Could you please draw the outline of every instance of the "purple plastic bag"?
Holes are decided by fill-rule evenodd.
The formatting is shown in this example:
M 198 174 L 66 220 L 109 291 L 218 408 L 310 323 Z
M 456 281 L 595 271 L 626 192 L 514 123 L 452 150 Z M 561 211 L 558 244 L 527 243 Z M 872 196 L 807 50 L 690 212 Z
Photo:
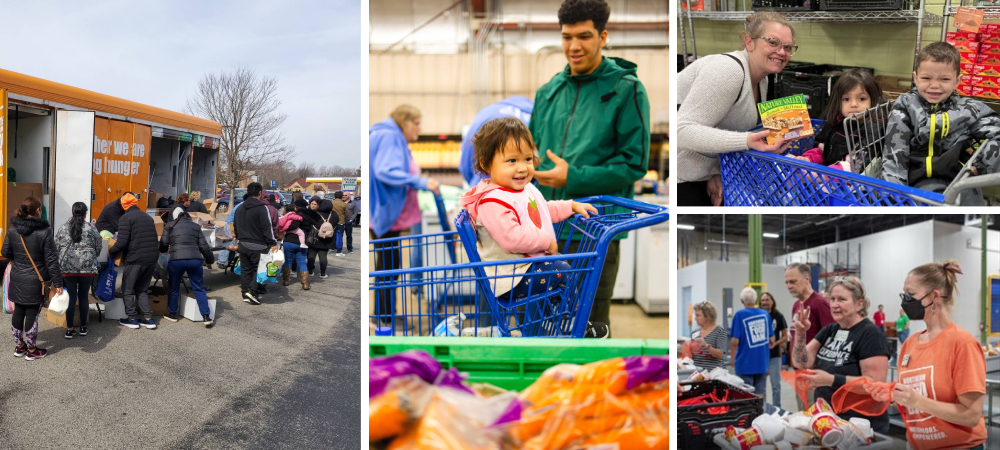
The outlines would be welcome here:
M 624 358 L 626 370 L 628 377 L 626 389 L 630 390 L 643 383 L 663 381 L 669 379 L 669 356 L 630 356 Z
M 390 379 L 406 375 L 416 375 L 426 382 L 439 386 L 445 386 L 472 394 L 474 392 L 461 383 L 465 378 L 454 367 L 447 371 L 442 371 L 440 363 L 427 353 L 420 350 L 409 350 L 398 354 L 385 357 L 369 359 L 369 398 L 374 397 L 383 393 Z

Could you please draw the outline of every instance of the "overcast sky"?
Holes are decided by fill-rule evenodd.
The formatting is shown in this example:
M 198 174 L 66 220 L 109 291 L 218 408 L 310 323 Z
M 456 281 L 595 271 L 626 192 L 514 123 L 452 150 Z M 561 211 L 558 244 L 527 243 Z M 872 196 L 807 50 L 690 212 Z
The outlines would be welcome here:
M 195 94 L 198 81 L 206 74 L 245 65 L 277 80 L 281 111 L 288 116 L 283 129 L 286 140 L 297 148 L 295 162 L 310 161 L 318 165 L 360 166 L 361 131 L 360 124 L 360 2 L 346 0 L 242 1 L 130 1 L 104 0 L 96 2 L 62 1 L 0 1 L 0 6 L 4 19 L 4 45 L 0 46 L 0 68 L 179 112 L 183 110 L 186 100 Z

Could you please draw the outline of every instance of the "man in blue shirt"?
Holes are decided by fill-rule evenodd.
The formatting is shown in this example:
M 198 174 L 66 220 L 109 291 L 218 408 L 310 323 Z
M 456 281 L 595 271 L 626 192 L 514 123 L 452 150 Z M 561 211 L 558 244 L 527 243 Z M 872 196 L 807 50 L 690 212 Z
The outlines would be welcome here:
M 746 287 L 741 291 L 740 298 L 744 308 L 734 315 L 730 329 L 732 364 L 734 368 L 734 373 L 742 378 L 744 382 L 754 387 L 756 395 L 765 395 L 770 355 L 770 343 L 774 341 L 774 335 L 771 326 L 771 317 L 767 312 L 757 307 L 757 293 L 751 287 Z
M 534 102 L 524 96 L 516 96 L 501 100 L 486 107 L 479 111 L 474 118 L 466 135 L 464 136 L 460 151 L 459 171 L 471 188 L 475 186 L 482 180 L 481 175 L 473 169 L 475 157 L 473 149 L 473 139 L 483 124 L 490 120 L 508 116 L 516 117 L 527 125 L 529 124 Z

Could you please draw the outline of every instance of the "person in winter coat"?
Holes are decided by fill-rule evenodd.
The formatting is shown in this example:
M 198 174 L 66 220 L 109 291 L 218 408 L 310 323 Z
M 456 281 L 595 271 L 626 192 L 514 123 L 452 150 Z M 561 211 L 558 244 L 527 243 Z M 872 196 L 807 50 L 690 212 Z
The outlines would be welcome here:
M 349 214 L 349 207 L 343 198 L 344 194 L 343 191 L 336 191 L 331 205 L 332 209 L 336 212 L 339 218 L 339 222 L 335 226 L 335 240 L 334 247 L 336 250 L 336 256 L 340 257 L 344 257 L 343 248 L 344 243 L 343 238 L 346 220 Z
M 164 253 L 169 251 L 168 276 L 169 283 L 168 302 L 168 314 L 163 318 L 175 322 L 179 321 L 178 308 L 179 288 L 183 277 L 186 272 L 195 296 L 204 325 L 209 328 L 214 325 L 203 280 L 203 264 L 212 264 L 215 258 L 202 231 L 200 226 L 192 221 L 189 214 L 183 211 L 175 210 L 172 222 L 164 227 L 163 233 L 159 242 L 159 252 Z
M 190 197 L 190 202 L 187 207 L 186 212 L 191 213 L 198 212 L 208 214 L 208 211 L 201 198 L 201 191 L 196 190 L 191 192 Z
M 601 56 L 601 49 L 607 38 L 606 24 L 611 10 L 603 0 L 565 1 L 557 12 L 563 35 L 563 48 L 569 64 L 536 92 L 534 107 L 529 127 L 541 160 L 533 177 L 539 181 L 538 189 L 547 200 L 567 200 L 594 195 L 612 195 L 632 199 L 635 183 L 646 174 L 650 139 L 649 103 L 646 91 L 636 75 L 637 65 L 623 59 Z M 609 246 L 589 321 L 610 324 L 610 303 L 618 270 L 621 233 Z M 580 233 L 576 233 L 567 250 L 568 254 L 577 253 Z M 564 227 L 562 238 L 568 234 L 569 227 Z
M 334 236 L 327 238 L 317 238 L 314 242 L 306 241 L 309 247 L 308 262 L 309 275 L 315 275 L 316 260 L 318 255 L 319 261 L 319 278 L 327 278 L 328 256 L 329 251 L 335 247 L 336 233 Z M 317 199 L 315 197 L 310 200 L 310 208 L 318 214 L 318 221 L 314 221 L 311 225 L 311 230 L 319 230 L 325 222 L 336 224 L 339 220 L 339 216 L 333 210 L 333 206 L 332 201 Z
M 282 284 L 287 287 L 293 268 L 298 269 L 299 279 L 304 291 L 309 289 L 307 266 L 308 247 L 305 241 L 306 232 L 302 229 L 304 217 L 295 211 L 295 205 L 286 205 L 285 214 L 279 220 L 279 228 L 285 233 L 282 244 L 284 249 L 285 261 L 282 268 Z M 305 205 L 305 200 L 299 200 L 300 204 Z
M 187 193 L 181 193 L 177 198 L 175 202 L 168 207 L 168 211 L 160 216 L 165 223 L 170 223 L 175 215 L 174 213 L 176 209 L 180 209 L 183 211 L 187 211 L 187 210 L 191 204 L 190 198 Z
M 241 271 L 241 290 L 244 301 L 253 305 L 261 305 L 261 291 L 256 281 L 256 271 L 262 254 L 266 253 L 269 248 L 275 252 L 280 248 L 272 231 L 273 227 L 267 205 L 261 198 L 263 188 L 260 183 L 252 182 L 247 186 L 247 198 L 236 211 L 234 225 L 236 237 L 239 241 L 238 249 Z
M 44 357 L 48 354 L 46 349 L 36 347 L 36 342 L 38 331 L 38 315 L 45 300 L 42 285 L 39 279 L 50 280 L 57 294 L 61 293 L 63 287 L 58 253 L 49 223 L 41 219 L 41 203 L 33 197 L 28 197 L 22 203 L 11 221 L 11 227 L 7 232 L 0 251 L 0 255 L 9 260 L 12 265 L 9 277 L 8 297 L 14 304 L 11 329 L 15 343 L 15 357 L 23 356 L 29 361 Z
M 344 232 L 346 243 L 347 253 L 353 253 L 353 228 L 357 226 L 355 223 L 357 219 L 359 208 L 359 203 L 353 200 L 350 193 L 345 193 L 344 196 L 348 206 L 347 218 L 344 223 Z
M 354 221 L 354 227 L 360 227 L 361 216 L 362 206 L 362 197 L 358 194 L 352 201 L 356 206 L 356 215 Z
M 120 319 L 119 324 L 137 330 L 140 326 L 150 329 L 156 329 L 147 293 L 158 258 L 156 229 L 152 218 L 141 209 L 134 197 L 128 202 L 124 201 L 128 197 L 123 197 L 123 206 L 125 211 L 119 222 L 117 242 L 109 249 L 109 260 L 113 260 L 119 253 L 123 254 L 123 265 L 122 290 L 127 318 Z M 143 318 L 137 320 L 137 303 Z
M 137 197 L 133 194 L 129 192 L 112 202 L 107 204 L 102 210 L 95 224 L 96 227 L 105 239 L 108 239 L 117 232 L 120 218 L 124 213 L 126 209 L 122 206 L 126 202 L 137 202 Z
M 66 314 L 67 329 L 64 337 L 71 340 L 77 333 L 74 329 L 75 308 L 78 304 L 80 314 L 79 335 L 86 336 L 89 311 L 88 295 L 98 272 L 98 257 L 103 247 L 102 239 L 97 228 L 85 220 L 88 209 L 84 202 L 75 202 L 72 206 L 72 218 L 61 226 L 55 235 L 55 243 L 58 249 L 63 283 L 68 292 L 69 304 Z

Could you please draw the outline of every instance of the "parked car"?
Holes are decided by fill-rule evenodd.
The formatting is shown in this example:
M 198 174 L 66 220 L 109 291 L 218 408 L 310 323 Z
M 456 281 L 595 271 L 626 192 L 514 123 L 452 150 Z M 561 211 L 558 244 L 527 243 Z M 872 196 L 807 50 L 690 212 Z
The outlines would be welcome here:
M 234 203 L 230 205 L 231 201 L 231 197 L 227 191 L 224 197 L 222 193 L 218 199 L 218 205 L 216 209 L 216 214 L 221 213 L 225 214 L 230 210 L 230 206 L 234 206 L 237 205 L 243 201 L 243 197 L 246 193 L 246 188 L 237 188 L 234 190 L 235 194 L 235 198 Z

